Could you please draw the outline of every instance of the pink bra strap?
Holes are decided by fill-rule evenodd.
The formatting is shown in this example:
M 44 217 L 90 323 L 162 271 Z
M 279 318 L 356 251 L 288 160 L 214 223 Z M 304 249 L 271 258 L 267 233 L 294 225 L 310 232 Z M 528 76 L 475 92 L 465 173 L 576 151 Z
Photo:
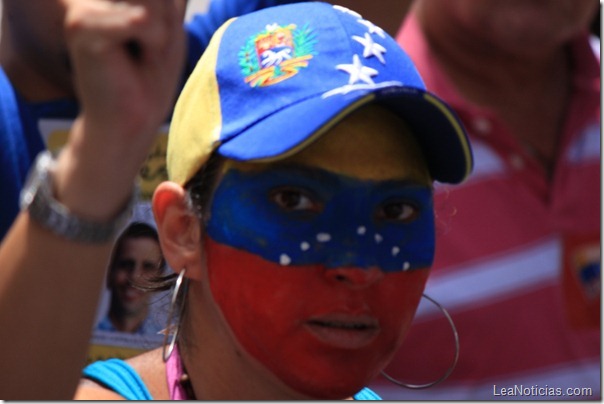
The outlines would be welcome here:
M 179 354 L 178 345 L 176 345 L 171 355 L 166 363 L 166 373 L 169 392 L 170 396 L 170 400 L 187 400 L 188 398 L 187 394 L 181 382 L 183 371 L 182 365 Z

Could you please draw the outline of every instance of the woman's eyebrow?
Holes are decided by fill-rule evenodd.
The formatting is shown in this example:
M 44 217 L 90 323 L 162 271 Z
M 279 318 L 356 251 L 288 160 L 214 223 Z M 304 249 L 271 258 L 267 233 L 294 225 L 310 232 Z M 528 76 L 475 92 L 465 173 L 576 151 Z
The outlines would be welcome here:
M 281 173 L 289 175 L 293 178 L 298 178 L 301 180 L 308 180 L 321 183 L 326 183 L 337 182 L 340 177 L 347 177 L 321 168 L 309 166 L 299 163 L 285 162 L 283 163 L 278 163 L 269 170 L 272 171 L 277 171 Z
M 389 188 L 414 188 L 433 189 L 432 185 L 424 183 L 420 181 L 413 178 L 403 178 L 399 179 L 395 179 L 382 181 L 373 181 L 378 183 L 380 187 Z
M 410 176 L 396 179 L 381 180 L 361 179 L 341 173 L 333 172 L 322 168 L 310 166 L 295 162 L 285 162 L 281 163 L 277 163 L 266 171 L 273 171 L 287 175 L 291 178 L 303 182 L 307 181 L 320 184 L 325 187 L 332 187 L 334 188 L 343 182 L 351 183 L 355 182 L 360 184 L 377 186 L 378 188 L 386 190 L 406 188 L 416 188 L 433 189 L 432 185 L 426 184 L 417 179 Z

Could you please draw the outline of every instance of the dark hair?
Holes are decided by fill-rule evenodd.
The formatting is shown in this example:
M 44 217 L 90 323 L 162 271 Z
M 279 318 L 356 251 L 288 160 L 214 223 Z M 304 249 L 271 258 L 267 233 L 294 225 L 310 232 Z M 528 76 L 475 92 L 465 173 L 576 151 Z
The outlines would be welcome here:
M 120 256 L 123 248 L 123 244 L 124 240 L 132 238 L 149 238 L 154 240 L 159 245 L 160 243 L 158 234 L 155 228 L 148 224 L 143 222 L 132 222 L 126 227 L 114 243 L 114 248 L 112 252 L 109 267 L 110 271 L 114 268 L 116 259 Z M 158 269 L 163 270 L 166 265 L 165 260 L 162 253 L 160 262 L 158 264 Z
M 206 223 L 209 218 L 209 214 L 212 196 L 218 182 L 220 170 L 226 159 L 215 152 L 210 155 L 208 160 L 196 174 L 189 180 L 185 186 L 189 197 L 190 207 L 196 213 L 202 222 Z
M 215 152 L 210 155 L 208 160 L 184 186 L 187 192 L 188 202 L 189 207 L 196 215 L 200 221 L 200 225 L 206 223 L 209 217 L 210 206 L 213 193 L 218 181 L 220 170 L 226 159 Z M 173 288 L 178 275 L 172 272 L 171 274 L 150 279 L 148 283 L 145 287 L 145 290 L 152 291 L 165 291 Z
M 219 179 L 220 170 L 226 159 L 214 152 L 210 156 L 208 160 L 184 186 L 187 192 L 188 204 L 190 210 L 196 214 L 201 226 L 208 222 L 212 196 Z M 146 284 L 138 286 L 143 290 L 150 292 L 156 292 L 172 290 L 174 288 L 178 274 L 172 272 L 171 274 L 154 277 L 146 280 Z M 180 293 L 175 303 L 175 307 L 182 307 L 181 313 L 174 313 L 178 316 L 186 317 L 187 314 L 186 293 Z M 188 333 L 186 332 L 187 324 L 181 324 L 181 331 L 178 340 L 185 345 L 191 343 L 185 340 Z M 183 287 L 186 291 L 187 283 L 184 283 Z

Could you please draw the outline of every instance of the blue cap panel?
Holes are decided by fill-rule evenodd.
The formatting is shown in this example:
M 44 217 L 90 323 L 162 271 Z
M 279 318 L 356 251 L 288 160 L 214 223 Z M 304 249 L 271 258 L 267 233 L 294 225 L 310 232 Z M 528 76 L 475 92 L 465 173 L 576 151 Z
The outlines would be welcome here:
M 223 142 L 266 117 L 303 100 L 325 94 L 337 97 L 352 92 L 364 92 L 373 90 L 382 83 L 424 88 L 422 81 L 410 60 L 395 41 L 369 22 L 349 12 L 344 12 L 322 3 L 302 3 L 295 6 L 277 7 L 256 12 L 253 19 L 240 18 L 233 23 L 223 38 L 218 58 L 217 75 L 220 90 L 224 125 L 222 135 Z M 240 101 L 245 97 L 245 103 Z
M 178 173 L 180 183 L 186 182 L 216 148 L 225 157 L 243 161 L 280 159 L 297 152 L 309 144 L 356 109 L 369 102 L 378 102 L 388 107 L 408 125 L 420 144 L 434 180 L 456 183 L 466 178 L 472 169 L 472 155 L 465 131 L 455 114 L 442 100 L 427 91 L 413 63 L 404 50 L 384 31 L 353 11 L 326 3 L 304 2 L 264 9 L 229 21 L 218 32 L 190 78 L 178 102 L 170 136 L 172 161 L 170 172 Z

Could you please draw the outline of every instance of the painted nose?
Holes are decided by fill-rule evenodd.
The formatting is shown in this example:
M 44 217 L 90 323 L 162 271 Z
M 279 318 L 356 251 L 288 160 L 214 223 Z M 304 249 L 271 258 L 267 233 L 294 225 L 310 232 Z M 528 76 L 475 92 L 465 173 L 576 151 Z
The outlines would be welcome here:
M 369 286 L 377 282 L 383 278 L 384 272 L 375 266 L 364 269 L 353 267 L 346 267 L 330 268 L 325 271 L 327 277 L 330 281 L 338 283 L 343 283 L 356 288 L 360 288 Z

